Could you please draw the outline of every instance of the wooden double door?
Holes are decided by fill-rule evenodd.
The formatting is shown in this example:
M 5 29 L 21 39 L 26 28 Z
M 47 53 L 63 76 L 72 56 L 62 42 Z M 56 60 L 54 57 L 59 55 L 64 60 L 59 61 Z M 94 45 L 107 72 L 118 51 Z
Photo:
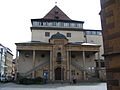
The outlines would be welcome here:
M 55 69 L 55 80 L 64 80 L 64 69 L 61 69 L 61 67 L 59 67 Z

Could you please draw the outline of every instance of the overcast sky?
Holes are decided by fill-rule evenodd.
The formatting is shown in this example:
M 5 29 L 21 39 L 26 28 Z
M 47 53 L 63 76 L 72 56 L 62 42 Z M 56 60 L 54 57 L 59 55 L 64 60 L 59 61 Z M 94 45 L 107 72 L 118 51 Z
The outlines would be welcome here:
M 100 0 L 5 0 L 0 0 L 0 43 L 9 48 L 12 50 L 14 55 L 15 55 L 16 48 L 15 43 L 20 42 L 32 41 L 31 40 L 31 33 L 30 26 L 31 28 L 31 23 L 30 19 L 41 18 L 45 16 L 55 5 L 55 2 L 57 1 L 57 6 L 64 12 L 73 20 L 84 21 L 84 29 L 101 29 L 101 25 L 99 13 L 100 11 Z M 15 59 L 15 56 L 14 57 Z

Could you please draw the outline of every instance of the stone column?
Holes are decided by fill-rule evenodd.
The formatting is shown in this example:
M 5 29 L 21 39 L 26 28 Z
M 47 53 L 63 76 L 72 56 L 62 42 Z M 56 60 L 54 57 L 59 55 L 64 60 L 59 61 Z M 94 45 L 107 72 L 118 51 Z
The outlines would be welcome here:
M 66 66 L 67 74 L 66 72 L 67 76 L 67 80 L 70 80 L 70 73 L 69 60 L 69 51 L 66 52 L 67 54 L 66 53 L 67 57 L 67 68 Z
M 83 69 L 84 67 L 83 75 L 83 79 L 86 80 L 86 69 L 85 71 L 86 67 L 85 62 L 86 64 L 85 60 L 86 62 L 85 57 L 85 51 L 83 51 Z
M 98 72 L 99 80 L 101 78 L 100 75 L 101 64 L 100 55 L 100 51 L 98 51 Z
M 55 47 L 53 45 L 52 51 L 53 55 L 52 53 L 52 79 L 54 83 L 55 77 L 55 73 L 54 66 L 55 58 L 55 54 L 56 54 L 54 49 Z
M 100 55 L 100 51 L 98 51 L 98 67 L 100 70 L 101 66 Z
M 16 50 L 16 57 L 15 62 L 16 66 L 15 71 L 15 79 L 16 81 L 18 74 L 17 76 L 18 72 L 18 61 L 19 57 L 18 54 L 18 50 Z
M 33 50 L 33 69 L 35 66 L 35 50 Z M 35 78 L 35 69 L 32 73 L 32 78 Z
M 52 68 L 53 70 L 52 66 L 53 54 L 52 50 L 50 50 L 50 67 L 49 71 L 50 70 L 49 74 L 50 80 L 54 79 L 52 77 L 53 72 L 52 74 Z
M 72 82 L 71 71 L 71 50 L 69 53 L 69 74 L 70 82 Z

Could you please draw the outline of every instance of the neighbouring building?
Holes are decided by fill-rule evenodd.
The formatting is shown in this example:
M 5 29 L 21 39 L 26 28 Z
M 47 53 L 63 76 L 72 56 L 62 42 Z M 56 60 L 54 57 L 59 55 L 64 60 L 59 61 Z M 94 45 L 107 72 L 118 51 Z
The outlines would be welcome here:
M 101 0 L 101 13 L 100 11 L 102 25 L 103 31 L 104 48 L 104 55 L 106 63 L 106 67 L 107 77 L 108 90 L 120 90 L 120 0 Z
M 13 59 L 12 64 L 12 70 L 13 68 L 12 74 L 15 80 L 16 67 L 15 60 L 15 59 Z
M 101 30 L 97 30 L 83 29 L 83 26 L 84 22 L 82 21 L 71 20 L 58 6 L 55 6 L 51 11 L 46 14 L 43 18 L 39 19 L 31 19 L 32 26 L 31 28 L 31 32 L 32 36 L 31 37 L 31 41 L 28 42 L 16 43 L 17 48 L 16 59 L 16 66 L 18 75 L 16 76 L 24 76 L 30 78 L 42 77 L 47 79 L 48 81 L 53 82 L 71 82 L 75 77 L 78 81 L 85 80 L 105 80 L 106 78 L 104 59 L 102 56 L 103 52 L 102 32 Z
M 0 45 L 0 76 L 12 76 L 13 69 L 12 66 L 13 56 L 12 51 L 8 48 L 4 46 L 1 44 Z

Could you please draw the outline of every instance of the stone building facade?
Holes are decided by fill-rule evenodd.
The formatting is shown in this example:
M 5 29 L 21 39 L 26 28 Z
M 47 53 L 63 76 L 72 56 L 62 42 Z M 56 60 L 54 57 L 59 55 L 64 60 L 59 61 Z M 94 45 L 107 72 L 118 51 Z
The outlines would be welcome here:
M 13 70 L 12 63 L 13 59 L 13 55 L 11 50 L 10 49 L 6 47 L 1 44 L 0 45 L 0 77 L 5 76 L 14 76 L 12 74 Z
M 103 31 L 104 48 L 105 54 L 104 53 L 106 63 L 107 79 L 108 86 L 108 90 L 120 90 L 120 0 L 101 0 L 101 11 L 100 16 L 101 14 L 101 19 Z
M 31 78 L 42 77 L 47 79 L 48 81 L 53 82 L 71 82 L 75 77 L 78 81 L 83 80 L 90 80 L 94 78 L 100 79 L 101 80 L 105 80 L 105 75 L 106 77 L 104 63 L 104 58 L 102 57 L 103 51 L 102 35 L 101 30 L 95 30 L 83 29 L 83 23 L 85 22 L 81 21 L 72 20 L 57 6 L 55 6 L 50 12 L 46 14 L 43 18 L 39 19 L 31 19 L 32 27 L 31 26 L 31 31 L 32 37 L 30 42 L 16 43 L 17 48 L 16 59 L 17 67 L 17 71 L 21 76 L 25 76 Z

